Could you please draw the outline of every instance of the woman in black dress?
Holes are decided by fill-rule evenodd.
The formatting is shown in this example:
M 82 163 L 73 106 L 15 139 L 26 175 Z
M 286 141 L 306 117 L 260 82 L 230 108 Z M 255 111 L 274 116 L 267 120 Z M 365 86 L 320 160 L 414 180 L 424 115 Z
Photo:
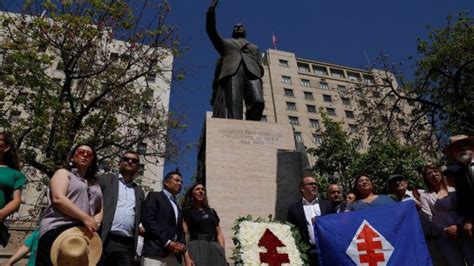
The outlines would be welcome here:
M 188 249 L 185 255 L 185 266 L 206 266 L 211 265 L 216 266 L 223 265 L 227 265 L 225 257 L 224 246 L 224 237 L 219 226 L 220 221 L 216 211 L 209 206 L 207 199 L 205 187 L 201 183 L 196 183 L 187 191 L 183 208 L 183 224 L 188 240 Z

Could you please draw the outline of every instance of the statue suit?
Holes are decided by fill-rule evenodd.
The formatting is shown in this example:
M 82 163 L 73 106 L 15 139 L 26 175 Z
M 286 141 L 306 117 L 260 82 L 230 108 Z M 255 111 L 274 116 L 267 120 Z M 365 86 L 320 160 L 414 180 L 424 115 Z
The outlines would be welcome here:
M 260 120 L 264 108 L 264 104 L 261 78 L 264 73 L 260 58 L 260 53 L 258 47 L 245 39 L 246 32 L 244 26 L 240 24 L 234 26 L 233 39 L 223 39 L 216 30 L 215 7 L 211 5 L 207 13 L 206 28 L 207 33 L 211 41 L 221 57 L 221 64 L 216 71 L 215 77 L 220 89 L 224 90 L 225 94 L 225 100 L 227 111 L 227 118 L 243 120 L 243 101 L 245 100 L 247 120 Z

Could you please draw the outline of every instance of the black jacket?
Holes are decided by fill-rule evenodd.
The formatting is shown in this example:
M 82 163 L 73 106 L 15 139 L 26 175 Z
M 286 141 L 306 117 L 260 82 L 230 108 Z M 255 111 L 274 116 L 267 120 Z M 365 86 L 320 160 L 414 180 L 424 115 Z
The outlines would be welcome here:
M 147 196 L 142 206 L 142 218 L 141 220 L 145 230 L 144 244 L 142 254 L 144 256 L 158 256 L 165 257 L 170 254 L 165 246 L 169 240 L 179 242 L 184 244 L 185 242 L 182 218 L 182 212 L 178 206 L 178 223 L 176 220 L 173 208 L 165 193 L 162 191 L 160 192 L 150 192 Z M 180 261 L 181 256 L 178 256 L 178 260 Z
M 310 245 L 309 239 L 309 234 L 308 230 L 306 217 L 304 211 L 302 201 L 301 199 L 291 205 L 288 209 L 287 220 L 290 223 L 295 225 L 299 231 L 301 235 L 303 241 Z M 321 215 L 327 215 L 325 214 L 336 213 L 330 201 L 324 199 L 320 199 L 319 204 L 321 212 Z

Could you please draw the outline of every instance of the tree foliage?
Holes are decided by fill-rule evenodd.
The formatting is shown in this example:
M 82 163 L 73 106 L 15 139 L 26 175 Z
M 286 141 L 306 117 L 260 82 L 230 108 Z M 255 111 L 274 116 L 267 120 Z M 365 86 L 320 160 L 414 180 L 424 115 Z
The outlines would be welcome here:
M 342 128 L 340 123 L 332 121 L 323 113 L 322 113 L 324 129 L 321 134 L 322 138 L 322 143 L 316 148 L 311 148 L 307 151 L 316 158 L 316 162 L 313 168 L 314 173 L 318 176 L 323 177 L 323 190 L 326 183 L 340 183 L 343 187 L 345 192 L 350 191 L 354 185 L 355 179 L 358 175 L 365 174 L 374 180 L 376 191 L 385 193 L 387 188 L 387 180 L 391 174 L 400 174 L 406 176 L 413 187 L 422 187 L 422 180 L 420 174 L 421 169 L 425 163 L 416 147 L 401 144 L 394 140 L 387 140 L 380 138 L 372 141 L 370 146 L 367 151 L 359 149 L 360 145 L 360 139 L 349 136 Z
M 179 128 L 183 126 L 179 118 L 168 113 L 165 104 L 168 100 L 173 58 L 180 55 L 175 29 L 165 23 L 171 6 L 166 2 L 146 0 L 133 2 L 100 0 L 68 1 L 31 0 L 25 2 L 22 14 L 0 13 L 0 23 L 2 60 L 0 66 L 0 125 L 15 133 L 23 162 L 43 173 L 41 181 L 46 182 L 56 168 L 64 163 L 72 146 L 78 143 L 89 143 L 96 147 L 105 168 L 116 155 L 126 149 L 137 149 L 137 145 L 146 145 L 145 158 L 168 158 L 174 155 L 173 143 L 167 131 L 168 127 Z
M 474 20 L 470 17 L 468 12 L 458 13 L 456 18 L 448 17 L 446 26 L 440 29 L 429 28 L 427 40 L 419 39 L 417 48 L 419 55 L 414 67 L 414 75 L 413 79 L 407 79 L 401 71 L 401 65 L 392 63 L 386 55 L 380 56 L 369 70 L 374 81 L 361 83 L 353 88 L 353 94 L 363 99 L 365 108 L 361 108 L 362 111 L 358 117 L 358 121 L 361 126 L 368 128 L 369 138 L 383 139 L 387 141 L 396 138 L 403 138 L 406 144 L 416 146 L 426 158 L 435 159 L 440 157 L 439 148 L 444 136 L 452 134 L 474 135 L 474 110 L 472 106 L 474 99 L 473 81 L 474 65 Z M 373 132 L 379 133 L 378 137 Z

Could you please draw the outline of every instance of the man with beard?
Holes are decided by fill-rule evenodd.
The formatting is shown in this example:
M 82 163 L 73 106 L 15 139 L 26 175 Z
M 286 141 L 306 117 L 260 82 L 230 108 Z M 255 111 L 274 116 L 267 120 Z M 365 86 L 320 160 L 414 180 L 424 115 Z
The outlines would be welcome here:
M 460 211 L 465 218 L 464 231 L 469 238 L 473 239 L 474 206 L 472 203 L 474 200 L 474 136 L 458 135 L 450 137 L 450 144 L 444 148 L 443 152 L 451 161 L 456 161 L 461 168 L 457 175 L 455 177 L 455 182 L 456 194 Z

